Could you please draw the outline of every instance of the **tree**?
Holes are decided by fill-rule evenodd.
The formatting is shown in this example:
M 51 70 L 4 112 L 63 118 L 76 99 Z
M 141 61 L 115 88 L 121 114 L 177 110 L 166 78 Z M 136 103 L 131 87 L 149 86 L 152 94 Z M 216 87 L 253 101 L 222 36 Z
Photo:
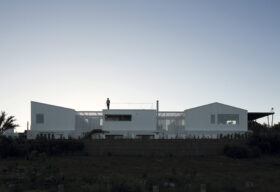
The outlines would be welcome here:
M 108 133 L 110 132 L 106 131 L 105 131 L 101 129 L 93 129 L 93 130 L 85 134 L 84 139 L 91 139 L 93 135 L 94 136 L 97 135 L 98 137 L 103 134 Z
M 14 116 L 11 116 L 7 117 L 7 115 L 3 110 L 0 115 L 0 135 L 1 135 L 6 131 L 10 129 L 14 129 L 15 128 L 19 126 L 16 124 L 15 123 L 16 120 Z

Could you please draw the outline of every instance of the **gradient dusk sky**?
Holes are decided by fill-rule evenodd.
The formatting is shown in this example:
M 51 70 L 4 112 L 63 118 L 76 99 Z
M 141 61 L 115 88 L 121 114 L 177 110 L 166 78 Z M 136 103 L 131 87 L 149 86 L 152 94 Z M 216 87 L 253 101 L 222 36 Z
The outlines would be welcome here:
M 280 121 L 280 9 L 280 0 L 180 0 L 114 0 L 110 1 L 102 0 L 92 1 L 78 0 L 74 1 L 68 0 L 0 0 L 0 64 L 1 76 L 0 109 L 17 118 L 20 126 L 17 130 L 22 132 L 26 127 L 26 122 L 30 120 L 30 100 L 72 108 L 78 110 L 102 110 L 105 106 L 105 101 L 108 96 L 113 103 L 151 103 L 160 100 L 160 110 L 170 110 L 179 111 L 213 102 L 220 102 L 253 111 L 270 111 L 272 106 L 276 110 L 275 121 Z M 124 105 L 116 106 L 111 107 L 128 108 Z

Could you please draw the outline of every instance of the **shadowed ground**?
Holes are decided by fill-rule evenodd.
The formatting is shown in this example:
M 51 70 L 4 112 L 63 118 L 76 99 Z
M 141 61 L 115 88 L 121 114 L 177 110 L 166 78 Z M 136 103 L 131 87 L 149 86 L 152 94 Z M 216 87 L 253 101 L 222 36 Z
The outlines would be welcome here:
M 200 191 L 201 184 L 206 184 L 207 191 L 263 191 L 278 192 L 280 189 L 278 183 L 280 176 L 280 157 L 276 156 L 272 157 L 266 156 L 255 159 L 231 159 L 223 156 L 209 157 L 131 157 L 105 156 L 101 157 L 79 156 L 48 157 L 42 155 L 34 157 L 32 160 L 16 159 L 4 159 L 0 160 L 0 191 L 58 191 L 58 185 L 66 191 L 150 191 L 158 186 L 160 191 Z

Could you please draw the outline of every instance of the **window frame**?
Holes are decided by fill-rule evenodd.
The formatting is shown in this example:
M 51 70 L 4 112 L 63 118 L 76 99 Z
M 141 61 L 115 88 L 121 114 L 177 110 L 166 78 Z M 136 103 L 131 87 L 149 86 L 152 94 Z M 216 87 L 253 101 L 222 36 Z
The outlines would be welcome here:
M 45 121 L 43 120 L 45 120 L 44 115 L 43 113 L 37 113 L 35 117 L 35 120 L 36 124 L 44 124 Z
M 211 114 L 210 119 L 210 123 L 212 124 L 216 124 L 216 115 L 215 114 Z
M 238 114 L 218 114 L 217 117 L 217 124 L 220 125 L 231 125 L 236 126 L 240 124 L 240 115 Z M 228 123 L 230 122 L 236 122 L 234 123 Z
M 131 122 L 132 120 L 132 115 L 130 114 L 105 114 L 104 117 L 104 121 L 109 122 Z

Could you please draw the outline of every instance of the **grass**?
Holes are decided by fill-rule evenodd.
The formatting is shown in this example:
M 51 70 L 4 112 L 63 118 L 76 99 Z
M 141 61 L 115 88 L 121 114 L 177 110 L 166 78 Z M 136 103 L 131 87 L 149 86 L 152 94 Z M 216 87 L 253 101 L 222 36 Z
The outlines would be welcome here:
M 99 157 L 81 156 L 62 156 L 58 157 L 39 157 L 34 160 L 16 159 L 0 159 L 0 191 L 54 191 L 58 191 L 58 185 L 62 184 L 66 192 L 87 191 L 152 191 L 153 186 L 158 186 L 160 191 L 200 191 L 201 184 L 206 184 L 207 192 L 212 191 L 263 191 L 267 192 L 280 191 L 278 184 L 280 176 L 280 156 L 266 156 L 254 159 L 231 159 L 223 156 L 203 157 L 137 157 L 111 156 Z

